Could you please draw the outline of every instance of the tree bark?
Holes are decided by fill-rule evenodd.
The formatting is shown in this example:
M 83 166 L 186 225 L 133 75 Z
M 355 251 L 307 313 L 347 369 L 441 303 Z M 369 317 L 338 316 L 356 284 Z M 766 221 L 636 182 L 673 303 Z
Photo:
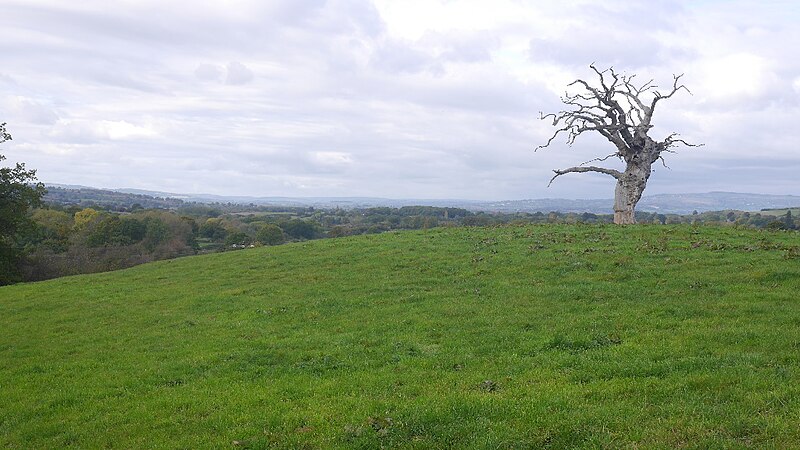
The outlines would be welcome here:
M 614 224 L 635 224 L 635 207 L 641 197 L 651 173 L 651 167 L 649 162 L 643 163 L 632 163 L 628 164 L 624 173 L 618 178 L 615 191 L 614 210 Z

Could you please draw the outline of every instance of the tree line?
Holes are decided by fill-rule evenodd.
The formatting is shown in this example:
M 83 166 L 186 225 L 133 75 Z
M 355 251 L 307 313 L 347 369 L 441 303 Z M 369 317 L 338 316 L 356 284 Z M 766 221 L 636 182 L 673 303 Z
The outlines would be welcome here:
M 51 204 L 44 204 L 28 212 L 26 226 L 19 229 L 13 239 L 18 256 L 10 273 L 16 275 L 4 281 L 35 281 L 69 275 L 115 270 L 153 261 L 198 254 L 274 245 L 307 240 L 439 227 L 472 226 L 509 226 L 526 224 L 583 223 L 613 223 L 613 214 L 543 212 L 506 214 L 469 211 L 465 209 L 423 206 L 410 206 L 399 208 L 383 207 L 356 209 L 277 208 L 260 207 L 255 211 L 223 212 L 213 205 L 189 205 L 174 210 L 158 209 L 143 209 L 127 212 Z M 800 221 L 789 212 L 783 216 L 736 211 L 684 215 L 637 212 L 637 222 L 641 224 L 707 224 L 789 230 L 800 229 Z

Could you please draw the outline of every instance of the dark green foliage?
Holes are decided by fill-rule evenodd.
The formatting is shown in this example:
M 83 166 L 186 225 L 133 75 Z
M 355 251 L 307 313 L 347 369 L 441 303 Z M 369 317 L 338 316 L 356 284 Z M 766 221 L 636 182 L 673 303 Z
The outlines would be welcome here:
M 185 243 L 190 247 L 196 252 L 199 250 L 199 244 L 197 239 L 199 234 L 199 226 L 197 222 L 191 217 L 187 216 L 181 216 L 180 219 L 182 223 L 188 226 L 189 232 L 185 236 Z
M 791 230 L 795 229 L 797 228 L 794 222 L 791 209 L 790 211 L 789 209 L 784 217 L 784 222 L 786 229 Z
M 13 167 L 6 167 L 0 166 L 0 285 L 10 283 L 18 280 L 20 275 L 19 265 L 24 255 L 21 245 L 19 233 L 23 231 L 32 231 L 31 223 L 29 219 L 29 210 L 41 204 L 41 198 L 46 192 L 43 184 L 36 182 L 36 170 L 26 170 L 24 163 L 18 163 Z M 6 131 L 6 123 L 0 123 L 0 144 L 10 140 L 12 136 Z M 7 158 L 0 153 L 0 164 Z
M 779 220 L 775 220 L 771 221 L 767 224 L 766 229 L 772 231 L 786 230 L 788 229 L 786 224 L 785 221 Z
M 109 215 L 104 217 L 100 217 L 96 222 L 89 224 L 89 233 L 86 238 L 86 242 L 89 247 L 97 247 L 118 244 L 121 239 L 121 221 L 118 215 Z
M 134 218 L 124 217 L 120 219 L 119 231 L 120 237 L 119 242 L 131 244 L 139 242 L 145 238 L 148 229 L 147 225 L 141 221 Z
M 329 230 L 327 234 L 329 238 L 333 238 L 342 237 L 349 235 L 348 231 L 345 227 L 337 225 L 335 226 L 334 226 Z
M 124 215 L 87 209 L 76 211 L 74 215 L 61 211 L 39 209 L 31 214 L 36 224 L 36 232 L 24 242 L 30 254 L 22 267 L 24 279 L 33 281 L 67 275 L 119 269 L 155 260 L 195 254 L 197 245 L 191 222 L 168 211 L 140 211 Z
M 316 236 L 317 228 L 313 223 L 300 219 L 293 219 L 279 225 L 282 230 L 289 236 L 295 239 L 312 239 Z
M 22 256 L 20 251 L 14 245 L 6 240 L 0 240 L 0 285 L 9 284 L 20 280 L 18 261 Z
M 473 215 L 467 210 L 459 208 L 423 206 L 405 206 L 396 211 L 401 216 L 419 216 L 434 217 L 444 219 L 456 219 Z M 387 209 L 394 211 L 391 207 Z
M 169 235 L 169 229 L 165 223 L 159 217 L 145 217 L 144 222 L 145 229 L 144 238 L 145 246 L 150 250 L 151 250 L 166 240 Z
M 225 239 L 225 245 L 229 247 L 234 246 L 244 246 L 248 245 L 252 243 L 252 239 L 245 233 L 240 231 L 236 231 L 227 235 Z
M 409 216 L 402 218 L 400 227 L 408 229 L 424 229 L 433 228 L 439 225 L 439 223 L 436 217 L 426 216 Z
M 259 230 L 256 235 L 256 240 L 263 245 L 277 245 L 282 243 L 285 241 L 282 229 L 276 225 L 272 224 L 264 224 Z
M 463 221 L 464 226 L 486 226 L 492 223 L 491 217 L 484 215 L 475 215 L 474 216 L 466 217 Z
M 199 227 L 198 234 L 202 237 L 210 239 L 216 241 L 223 241 L 228 233 L 220 220 L 215 218 L 210 218 L 204 223 Z
M 89 247 L 116 246 L 117 245 L 129 245 L 141 242 L 148 235 L 148 231 L 152 235 L 156 233 L 161 234 L 162 241 L 165 230 L 154 230 L 160 226 L 151 224 L 152 220 L 141 221 L 131 217 L 122 217 L 110 214 L 103 217 L 91 227 L 90 231 L 86 238 L 86 242 Z M 151 247 L 158 244 L 158 242 L 152 242 L 148 243 Z
M 38 209 L 33 211 L 31 217 L 35 225 L 35 231 L 28 235 L 28 239 L 25 243 L 27 247 L 33 250 L 41 246 L 58 253 L 66 251 L 69 245 L 69 239 L 73 226 L 73 220 L 72 215 L 62 211 L 47 209 Z

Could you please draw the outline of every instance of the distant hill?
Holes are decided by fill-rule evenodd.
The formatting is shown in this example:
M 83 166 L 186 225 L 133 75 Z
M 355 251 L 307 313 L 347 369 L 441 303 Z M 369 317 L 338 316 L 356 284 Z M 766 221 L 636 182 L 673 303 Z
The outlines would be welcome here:
M 724 192 L 713 192 L 709 193 L 687 194 L 662 194 L 643 197 L 639 204 L 639 209 L 643 211 L 652 211 L 685 214 L 695 210 L 700 211 L 730 210 L 757 211 L 764 209 L 782 208 L 800 206 L 800 196 L 786 195 L 774 195 Z
M 157 196 L 131 193 L 80 186 L 63 186 L 47 185 L 47 192 L 44 198 L 45 203 L 57 204 L 66 206 L 75 205 L 83 208 L 90 207 L 98 207 L 110 209 L 123 210 L 138 207 L 147 209 L 152 208 L 171 209 L 181 207 L 185 203 L 180 199 L 167 196 Z
M 668 214 L 689 214 L 695 211 L 701 212 L 727 210 L 757 211 L 764 209 L 786 208 L 800 205 L 800 196 L 720 192 L 709 193 L 659 194 L 643 197 L 637 206 L 637 211 L 657 212 Z M 519 211 L 523 212 L 548 211 L 573 212 L 589 212 L 597 214 L 608 214 L 613 213 L 613 199 L 572 200 L 566 199 L 533 199 L 499 202 L 486 202 L 480 206 L 492 211 L 507 212 Z
M 418 206 L 456 207 L 476 211 L 503 212 L 588 212 L 598 214 L 612 214 L 613 199 L 536 199 L 493 201 L 481 201 L 462 199 L 393 199 L 373 197 L 272 197 L 226 196 L 210 194 L 184 194 L 126 188 L 118 189 L 97 189 L 86 186 L 48 185 L 59 189 L 59 201 L 67 201 L 68 194 L 63 190 L 77 190 L 79 195 L 89 194 L 99 201 L 105 192 L 110 198 L 116 198 L 113 193 L 135 195 L 131 199 L 159 199 L 174 208 L 178 201 L 204 203 L 228 203 L 249 205 L 330 208 L 353 208 Z M 787 208 L 800 206 L 800 196 L 721 192 L 708 193 L 662 194 L 644 196 L 636 209 L 640 211 L 680 214 L 689 214 L 693 212 L 728 210 L 759 211 L 763 209 Z

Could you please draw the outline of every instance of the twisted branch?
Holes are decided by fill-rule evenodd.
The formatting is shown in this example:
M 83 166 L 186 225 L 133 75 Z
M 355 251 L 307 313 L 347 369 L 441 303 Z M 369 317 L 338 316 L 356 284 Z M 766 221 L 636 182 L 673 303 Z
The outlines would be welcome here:
M 554 170 L 555 175 L 553 176 L 548 184 L 548 188 L 556 178 L 562 175 L 570 173 L 578 173 L 595 172 L 604 174 L 609 175 L 617 179 L 624 175 L 616 170 L 607 168 L 592 166 L 578 166 L 566 169 L 558 170 Z
M 568 146 L 572 146 L 578 137 L 585 132 L 597 132 L 614 145 L 618 150 L 604 157 L 592 159 L 576 167 L 556 171 L 548 186 L 559 176 L 568 173 L 598 172 L 618 177 L 621 173 L 615 170 L 585 165 L 597 161 L 605 161 L 616 156 L 629 165 L 637 161 L 663 161 L 662 152 L 671 153 L 674 146 L 681 145 L 697 148 L 703 144 L 692 144 L 678 137 L 674 132 L 661 142 L 657 142 L 648 136 L 655 108 L 659 101 L 670 98 L 682 90 L 692 93 L 680 81 L 683 75 L 673 75 L 673 83 L 668 93 L 662 93 L 652 79 L 642 84 L 634 83 L 635 75 L 618 74 L 613 67 L 601 71 L 592 63 L 590 67 L 598 77 L 599 87 L 578 78 L 567 86 L 581 88 L 576 94 L 565 93 L 561 99 L 570 109 L 548 114 L 540 113 L 540 120 L 551 119 L 553 127 L 558 127 L 545 144 L 538 146 L 535 150 L 547 147 L 561 134 L 566 134 Z M 651 97 L 647 102 L 644 97 Z

